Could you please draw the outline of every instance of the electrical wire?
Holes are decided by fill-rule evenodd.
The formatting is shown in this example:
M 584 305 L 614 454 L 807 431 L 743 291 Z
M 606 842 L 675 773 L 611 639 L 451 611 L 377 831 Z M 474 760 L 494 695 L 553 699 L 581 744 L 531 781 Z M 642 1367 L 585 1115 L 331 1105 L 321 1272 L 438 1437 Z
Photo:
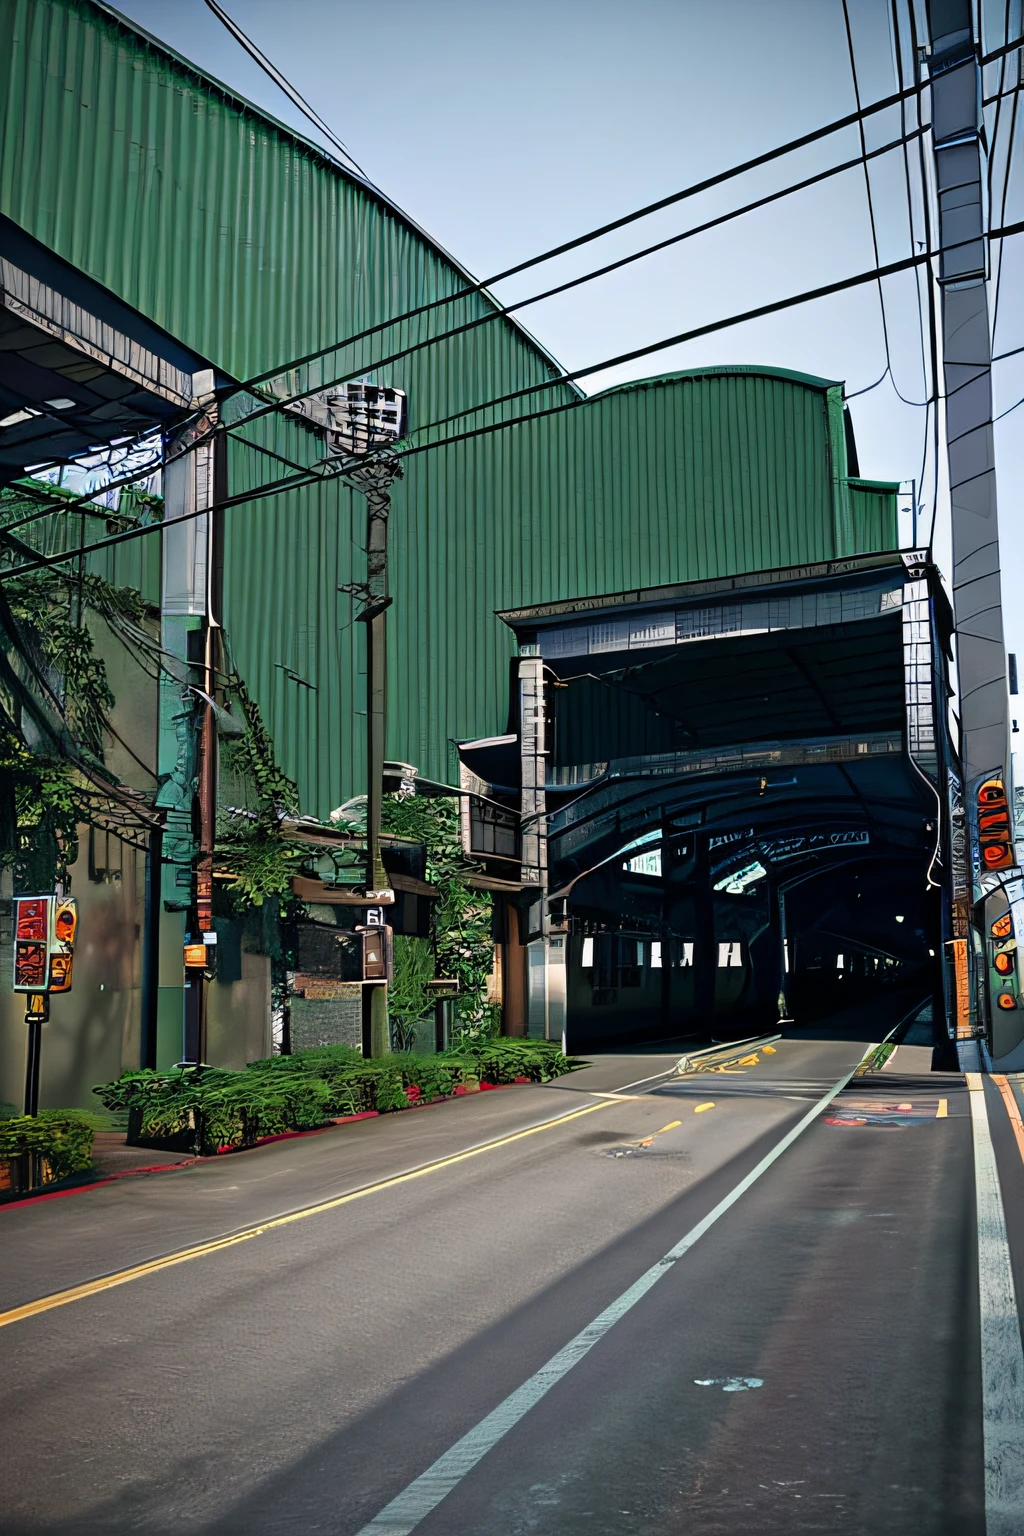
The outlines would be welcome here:
M 869 283 L 886 276 L 930 262 L 932 253 L 924 253 L 780 300 L 696 328 L 573 371 L 543 385 L 530 386 L 457 413 L 419 429 L 428 430 L 569 381 L 588 376 L 716 332 Z M 228 497 L 205 508 L 188 512 L 173 520 L 176 526 L 193 518 L 230 509 L 269 496 L 303 488 L 346 473 L 350 466 L 347 461 L 339 461 L 338 466 L 287 476 L 270 484 Z M 425 443 L 393 450 L 399 461 L 484 435 L 514 427 L 587 404 L 586 398 L 581 396 L 551 406 L 453 434 Z M 59 564 L 165 528 L 165 523 L 154 523 L 129 529 L 76 549 L 48 556 L 40 556 L 0 574 L 0 579 L 11 579 L 34 570 Z M 1024 223 L 991 233 L 995 236 L 1024 231 Z
M 1024 402 L 1024 396 L 1009 407 L 997 415 L 993 419 L 993 425 L 1020 407 Z
M 932 384 L 932 437 L 933 471 L 932 509 L 927 548 L 932 549 L 938 506 L 939 484 L 941 398 L 939 348 L 939 318 L 936 300 L 936 282 L 934 269 L 930 261 L 926 268 L 929 320 L 928 328 L 930 369 Z M 926 251 L 935 251 L 927 162 L 923 138 L 918 138 L 918 166 Z M 916 19 L 915 0 L 906 0 L 915 83 L 921 87 L 921 52 Z M 921 464 L 927 465 L 927 441 L 928 416 L 926 412 Z M 921 94 L 916 97 L 919 123 L 921 112 Z M 920 492 L 923 497 L 924 469 L 922 471 Z
M 868 154 L 864 119 L 849 10 L 848 0 L 841 0 L 846 35 L 851 76 L 858 115 L 858 129 L 861 147 L 861 156 L 875 267 L 880 268 L 880 254 L 871 180 L 867 160 Z M 906 399 L 899 389 L 893 371 L 884 292 L 880 276 L 877 286 L 887 373 L 894 392 L 904 404 L 924 406 L 927 402 L 914 402 Z M 901 86 L 900 103 L 903 120 L 904 142 L 906 133 L 905 118 L 905 102 Z M 902 77 L 902 65 L 900 61 L 899 70 Z M 913 238 L 911 234 L 911 250 L 913 250 Z
M 1000 224 L 1004 224 L 1015 149 L 1017 116 L 1021 90 L 1020 71 L 1018 66 L 1018 81 L 1013 93 L 1006 161 L 1001 193 Z M 1003 246 L 1000 242 L 997 258 L 997 267 L 993 298 L 992 331 L 993 343 L 997 332 L 1004 262 Z M 998 131 L 1000 102 L 996 110 L 996 117 L 993 133 L 993 152 Z M 1009 29 L 1010 0 L 1007 0 L 1006 19 L 1006 31 Z M 989 209 L 992 205 L 990 184 Z M 1002 66 L 1005 71 L 1005 59 Z
M 492 313 L 474 319 L 373 362 L 376 369 L 528 306 L 543 301 L 738 218 L 863 164 L 861 156 L 857 156 L 680 233 Z M 129 486 L 152 472 L 155 467 L 165 467 L 181 456 L 179 451 L 131 474 L 108 482 L 102 489 L 77 498 L 55 498 L 33 486 L 19 486 L 19 492 L 45 504 L 42 509 L 3 525 L 2 531 L 12 530 L 58 512 L 91 507 L 97 497 L 112 490 Z M 301 466 L 219 424 L 193 439 L 183 451 L 192 451 L 213 432 L 223 431 L 254 450 L 276 458 L 293 469 L 304 471 L 309 466 Z M 242 426 L 302 399 L 303 395 L 295 395 L 288 401 L 274 401 L 251 412 L 237 425 Z M 902 141 L 897 139 L 866 153 L 868 158 L 876 158 L 899 148 Z M 196 421 L 198 413 L 193 412 L 182 426 Z M 152 435 L 148 427 L 138 438 Z M 390 322 L 382 322 L 382 326 L 399 323 L 400 319 Z M 97 515 L 103 515 L 103 509 L 96 508 Z M 926 131 L 919 126 L 917 134 Z
M 837 127 L 861 121 L 861 133 L 862 155 L 854 159 L 815 175 L 795 184 L 759 199 L 745 206 L 674 236 L 601 268 L 522 301 L 506 308 L 499 307 L 501 314 L 506 314 L 530 304 L 535 303 L 600 276 L 671 245 L 726 222 L 792 193 L 803 189 L 833 175 L 839 174 L 860 164 L 864 164 L 865 159 L 870 159 L 889 152 L 903 143 L 905 152 L 905 139 L 899 139 L 870 152 L 866 150 L 863 133 L 863 117 L 888 105 L 914 97 L 920 101 L 921 86 L 919 81 L 914 87 L 901 89 L 894 97 L 886 98 L 884 102 L 875 104 L 848 119 L 843 119 L 837 124 L 830 125 L 825 129 L 816 131 L 810 138 L 819 137 L 826 133 L 837 131 Z M 737 174 L 756 163 L 761 163 L 763 156 L 755 162 L 747 162 L 744 166 L 738 167 L 709 183 L 702 183 L 656 205 L 652 205 L 611 225 L 603 226 L 601 230 L 593 232 L 589 236 L 581 237 L 580 244 L 592 238 L 636 217 L 640 217 L 655 208 L 660 207 L 681 197 L 691 195 L 709 185 L 714 185 L 732 175 Z M 477 318 L 460 327 L 452 329 L 438 336 L 416 344 L 388 358 L 378 361 L 374 366 L 379 367 L 426 346 L 430 345 L 497 317 L 493 314 Z M 6 526 L 13 528 L 51 514 L 52 511 L 63 511 L 70 510 L 79 505 L 88 506 L 100 492 L 94 492 L 89 496 L 84 496 L 71 501 L 52 499 L 50 506 L 36 514 L 32 514 Z M 450 297 L 419 308 L 370 328 L 349 340 L 353 341 L 362 336 L 367 336 L 378 330 L 397 324 L 404 319 L 434 307 L 438 304 L 451 302 L 458 298 L 464 297 L 475 290 L 467 289 Z M 279 411 L 288 403 L 292 403 L 304 397 L 299 395 L 292 397 L 292 402 L 276 401 L 268 404 L 250 413 L 246 420 L 251 420 L 273 411 Z M 131 484 L 151 471 L 147 469 L 111 482 L 103 490 L 107 491 Z M 550 258 L 553 252 L 548 252 L 514 269 L 509 269 L 507 273 L 499 276 L 509 275 L 512 271 L 519 271 Z M 808 136 L 769 154 L 770 159 L 795 147 L 809 141 Z M 284 372 L 290 367 L 296 367 L 316 356 L 322 355 L 335 348 L 325 348 L 319 353 L 310 355 L 307 359 L 300 359 L 285 367 Z M 193 440 L 184 451 L 189 451 L 211 434 L 208 433 Z M 249 381 L 251 383 L 274 376 L 282 370 L 277 369 Z M 918 128 L 910 133 L 909 138 L 918 137 L 920 147 L 920 137 L 926 130 L 919 124 Z M 28 494 L 45 501 L 45 494 L 33 489 L 25 488 Z M 474 410 L 483 409 L 494 402 L 486 402 L 484 405 L 467 409 L 458 415 L 471 414 Z M 560 381 L 554 378 L 536 388 L 546 388 Z M 165 465 L 172 462 L 180 455 L 176 454 L 164 460 Z M 865 391 L 857 391 L 845 398 L 852 398 Z M 211 432 L 224 429 L 219 426 L 210 429 Z M 907 402 L 907 404 L 923 404 L 927 402 Z M 558 251 L 572 247 L 558 247 Z M 491 278 L 487 282 L 494 282 L 498 278 Z M 486 284 L 478 284 L 477 288 L 482 288 Z M 883 305 L 883 325 L 884 323 L 884 303 Z M 340 379 L 334 383 L 344 382 Z M 562 381 L 569 377 L 563 376 Z
M 448 295 L 425 303 L 253 376 L 243 382 L 242 388 L 251 389 L 284 373 L 308 364 L 385 329 L 483 292 L 498 283 L 569 252 L 639 220 L 740 176 L 859 123 L 863 119 L 900 104 L 901 93 L 897 92 L 855 112 L 640 208 Z M 979 58 L 983 66 L 1023 46 L 1024 38 L 1019 38 Z M 907 99 L 918 97 L 925 87 L 920 80 L 903 93 Z M 490 301 L 503 308 L 491 295 Z
M 424 432 L 529 396 L 633 361 L 671 347 L 808 302 L 893 275 L 931 262 L 934 252 L 928 251 L 856 275 L 704 325 L 589 366 L 567 372 L 545 382 L 525 387 L 460 410 L 416 429 Z M 1018 223 L 989 233 L 989 239 L 1024 232 L 1024 219 Z M 583 402 L 575 400 L 534 414 L 547 415 L 554 410 L 570 408 Z M 438 444 L 457 441 L 479 433 L 473 432 L 438 440 Z M 511 425 L 533 418 L 527 415 L 507 419 L 502 425 Z M 418 446 L 399 451 L 404 458 L 424 450 Z
M 886 144 L 756 199 L 749 203 L 542 291 L 419 340 L 388 354 L 364 362 L 360 372 L 373 372 L 483 326 L 505 318 L 521 310 L 567 292 L 728 223 L 861 165 L 865 158 L 874 159 L 900 148 L 903 140 L 895 139 Z M 248 414 L 247 421 L 281 409 L 283 405 L 303 400 L 307 396 L 300 392 L 283 401 L 268 402 Z M 345 376 L 317 385 L 317 394 L 338 385 L 355 372 L 354 367 Z M 380 329 L 401 323 L 397 320 L 383 323 Z M 928 130 L 919 127 L 914 133 L 921 134 Z M 289 365 L 283 372 L 300 365 Z
M 247 53 L 314 126 L 325 136 L 332 145 L 349 163 L 368 186 L 379 192 L 365 172 L 348 149 L 291 84 L 284 75 L 261 51 L 240 27 L 215 0 L 206 0 L 207 5 Z

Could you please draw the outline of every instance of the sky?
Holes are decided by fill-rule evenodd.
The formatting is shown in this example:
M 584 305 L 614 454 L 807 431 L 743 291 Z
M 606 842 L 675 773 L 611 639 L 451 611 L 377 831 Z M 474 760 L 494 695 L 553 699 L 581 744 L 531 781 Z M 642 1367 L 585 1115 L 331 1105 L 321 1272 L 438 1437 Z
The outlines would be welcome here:
M 340 138 L 369 177 L 478 278 L 491 274 L 855 110 L 855 95 L 841 0 L 442 0 L 221 0 L 224 7 Z M 863 169 L 857 168 L 557 298 L 521 310 L 520 320 L 566 368 L 580 367 L 873 267 L 875 260 Z M 587 379 L 586 390 L 680 368 L 722 363 L 771 364 L 844 381 L 850 395 L 876 382 L 887 363 L 878 285 L 872 284 L 668 349 Z M 910 543 L 910 482 L 923 483 L 921 523 L 935 522 L 935 558 L 949 572 L 948 514 L 941 454 L 936 508 L 934 456 L 925 457 L 926 387 L 915 275 L 899 274 L 883 284 L 892 378 L 851 402 L 863 475 L 906 483 L 904 537 Z M 852 128 L 498 286 L 497 297 L 513 302 L 859 154 L 859 134 Z M 257 104 L 316 140 L 317 132 L 241 48 L 202 0 L 118 0 L 120 12 Z M 1024 406 L 996 425 L 1005 626 L 1008 648 L 1024 654 L 1024 605 L 1017 600 L 1024 576 Z M 861 101 L 866 104 L 897 90 L 890 0 L 848 0 Z M 903 156 L 897 151 L 872 161 L 871 188 L 880 263 L 897 261 L 913 251 L 908 206 L 921 240 L 921 210 L 915 194 L 908 203 Z M 1024 346 L 1021 282 L 1024 240 L 1006 242 L 994 351 Z M 1024 354 L 995 368 L 995 411 L 1004 411 L 1024 395 Z M 1005 222 L 1024 217 L 1024 154 L 1018 145 L 1008 185 Z M 995 202 L 1001 207 L 1010 118 L 1005 111 L 993 147 Z M 868 149 L 899 137 L 900 114 L 894 109 L 868 120 Z M 1005 0 L 984 0 L 987 50 L 1004 41 Z M 923 0 L 898 0 L 903 30 L 913 2 L 923 31 Z M 999 67 L 988 67 L 985 94 L 999 87 Z M 1019 28 L 1020 0 L 1011 0 L 1012 27 Z

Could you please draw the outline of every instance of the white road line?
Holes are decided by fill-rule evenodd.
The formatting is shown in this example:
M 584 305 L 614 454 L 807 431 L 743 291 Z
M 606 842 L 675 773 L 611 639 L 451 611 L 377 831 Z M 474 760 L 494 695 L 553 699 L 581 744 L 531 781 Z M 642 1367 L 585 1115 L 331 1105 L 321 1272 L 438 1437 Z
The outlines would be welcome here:
M 987 1536 L 1019 1536 L 1024 1508 L 1024 1358 L 1000 1184 L 989 1125 L 982 1075 L 967 1073 L 973 1137 L 977 1213 L 986 1527 Z
M 842 1077 L 762 1159 L 700 1222 L 583 1330 L 418 1477 L 356 1534 L 365 1536 L 408 1536 L 511 1429 L 587 1354 L 696 1243 L 782 1155 L 853 1078 L 856 1067 Z M 870 1045 L 865 1052 L 865 1058 L 878 1047 Z

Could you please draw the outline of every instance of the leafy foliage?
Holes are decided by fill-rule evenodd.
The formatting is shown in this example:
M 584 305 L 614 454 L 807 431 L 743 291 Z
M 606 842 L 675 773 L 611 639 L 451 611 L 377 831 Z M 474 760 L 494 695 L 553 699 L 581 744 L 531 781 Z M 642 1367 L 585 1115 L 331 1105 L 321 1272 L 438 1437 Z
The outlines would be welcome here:
M 13 617 L 18 623 L 28 648 L 50 679 L 54 679 L 67 724 L 76 741 L 98 756 L 102 751 L 102 730 L 114 702 L 102 658 L 96 654 L 93 637 L 83 618 L 87 608 L 110 620 L 123 618 L 139 624 L 147 612 L 141 595 L 132 588 L 116 587 L 95 574 L 83 573 L 81 578 L 58 568 L 33 572 L 6 582 L 5 591 Z
M 42 1111 L 36 1116 L 20 1116 L 0 1120 L 0 1159 L 9 1160 L 31 1153 L 48 1161 L 52 1179 L 58 1179 L 90 1168 L 94 1131 L 88 1116 L 69 1111 Z
M 0 841 L 0 867 L 13 868 L 16 887 L 21 890 L 48 889 L 55 877 L 66 881 L 68 866 L 74 863 L 78 853 L 77 826 L 88 815 L 88 800 L 69 761 L 35 754 L 11 731 L 0 728 L 0 781 L 13 804 L 13 826 Z
M 429 941 L 425 938 L 398 935 L 394 941 L 394 975 L 388 989 L 388 999 L 393 1048 L 403 1052 L 412 1048 L 419 1025 L 432 1014 L 433 1001 L 424 984 L 434 977 L 434 960 Z
M 370 1061 L 348 1047 L 325 1047 L 257 1062 L 238 1072 L 209 1068 L 181 1068 L 166 1072 L 130 1072 L 93 1090 L 108 1110 L 128 1110 L 134 1140 L 188 1147 L 209 1156 L 222 1148 L 236 1149 L 254 1145 L 260 1138 L 323 1125 L 332 1119 L 369 1111 L 386 1112 L 478 1089 L 483 1082 L 495 1085 L 522 1080 L 545 1081 L 584 1065 L 547 1041 L 494 1040 L 475 1047 L 421 1057 L 405 1052 Z
M 119 619 L 140 623 L 147 609 L 139 593 L 130 588 L 116 587 L 95 574 L 48 569 L 7 580 L 4 592 L 9 613 L 0 642 L 9 649 L 13 667 L 36 690 L 40 677 L 58 705 L 75 746 L 93 757 L 102 757 L 103 731 L 114 700 L 102 658 L 96 653 L 93 636 L 83 617 L 88 609 L 115 625 Z M 19 889 L 46 889 L 57 879 L 66 880 L 68 868 L 77 856 L 77 825 L 90 819 L 90 792 L 73 758 L 33 752 L 16 725 L 19 715 L 15 699 L 0 694 L 0 821 L 13 823 L 0 827 L 0 864 L 13 868 Z
M 457 978 L 461 987 L 456 1006 L 455 1045 L 469 1045 L 497 1034 L 499 1010 L 486 1002 L 486 983 L 494 961 L 491 935 L 492 903 L 489 894 L 470 888 L 467 877 L 477 869 L 463 854 L 458 803 L 454 798 L 385 796 L 382 821 L 385 830 L 427 845 L 427 879 L 438 888 L 433 914 L 433 944 L 437 976 Z

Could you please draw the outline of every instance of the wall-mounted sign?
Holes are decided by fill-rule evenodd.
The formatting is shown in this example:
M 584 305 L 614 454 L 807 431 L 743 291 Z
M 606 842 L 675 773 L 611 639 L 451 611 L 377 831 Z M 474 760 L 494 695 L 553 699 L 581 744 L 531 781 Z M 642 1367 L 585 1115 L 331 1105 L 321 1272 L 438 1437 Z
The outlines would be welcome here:
M 981 784 L 977 792 L 978 838 L 982 868 L 986 873 L 1012 867 L 1014 863 L 1010 815 L 1003 780 L 992 777 Z
M 186 968 L 205 968 L 207 963 L 207 949 L 204 943 L 191 943 L 184 945 L 184 964 Z
M 458 995 L 460 990 L 459 978 L 437 978 L 424 982 L 424 990 L 436 997 L 448 997 Z

